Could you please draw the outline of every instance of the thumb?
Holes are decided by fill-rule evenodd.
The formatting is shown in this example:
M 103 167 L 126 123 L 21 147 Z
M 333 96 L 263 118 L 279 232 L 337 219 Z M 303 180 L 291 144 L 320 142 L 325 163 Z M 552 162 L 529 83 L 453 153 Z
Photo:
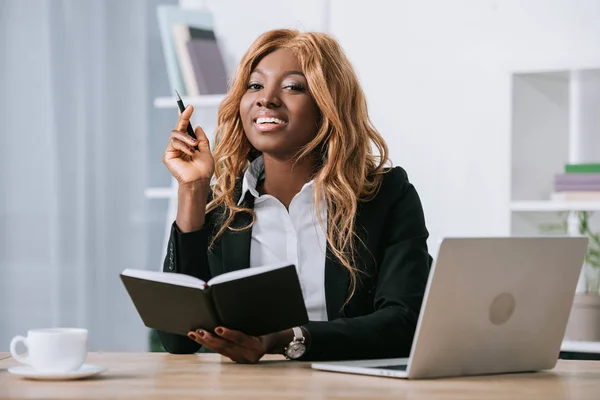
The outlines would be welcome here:
M 198 145 L 198 150 L 210 152 L 210 144 L 208 138 L 203 129 L 199 126 L 198 125 L 195 129 L 195 134 L 197 139 Z

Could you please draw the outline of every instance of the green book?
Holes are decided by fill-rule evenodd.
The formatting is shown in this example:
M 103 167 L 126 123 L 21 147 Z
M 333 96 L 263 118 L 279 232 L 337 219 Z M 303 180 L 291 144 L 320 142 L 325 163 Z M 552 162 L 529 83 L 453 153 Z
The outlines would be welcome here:
M 583 163 L 579 164 L 565 164 L 565 173 L 600 173 L 600 163 Z

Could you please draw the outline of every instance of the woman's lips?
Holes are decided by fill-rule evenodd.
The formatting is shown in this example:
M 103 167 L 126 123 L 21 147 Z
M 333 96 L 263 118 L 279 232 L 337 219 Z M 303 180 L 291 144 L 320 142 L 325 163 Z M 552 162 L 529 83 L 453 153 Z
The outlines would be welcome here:
M 274 131 L 282 129 L 287 125 L 287 123 L 281 124 L 261 124 L 255 123 L 255 126 L 257 130 L 265 132 L 269 131 Z
M 255 120 L 254 124 L 257 130 L 265 132 L 269 132 L 278 130 L 284 128 L 288 123 L 278 118 L 264 117 L 260 117 Z

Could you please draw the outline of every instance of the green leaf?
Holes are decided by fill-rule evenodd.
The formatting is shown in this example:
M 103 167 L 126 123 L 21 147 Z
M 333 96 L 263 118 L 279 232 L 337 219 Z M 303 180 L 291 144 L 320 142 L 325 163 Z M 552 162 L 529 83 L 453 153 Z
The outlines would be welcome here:
M 590 244 L 600 248 L 600 234 L 589 234 L 588 236 L 589 238 L 591 243 Z

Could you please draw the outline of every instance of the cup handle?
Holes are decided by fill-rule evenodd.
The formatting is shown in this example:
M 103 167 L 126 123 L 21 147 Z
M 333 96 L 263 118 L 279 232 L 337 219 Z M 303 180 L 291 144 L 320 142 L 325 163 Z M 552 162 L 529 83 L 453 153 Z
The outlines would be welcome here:
M 18 354 L 16 350 L 16 347 L 19 342 L 23 343 L 26 347 L 28 347 L 27 342 L 27 338 L 22 336 L 16 336 L 11 340 L 10 347 L 10 352 L 13 358 L 18 361 L 24 364 L 29 364 L 29 356 L 23 356 L 22 354 Z

